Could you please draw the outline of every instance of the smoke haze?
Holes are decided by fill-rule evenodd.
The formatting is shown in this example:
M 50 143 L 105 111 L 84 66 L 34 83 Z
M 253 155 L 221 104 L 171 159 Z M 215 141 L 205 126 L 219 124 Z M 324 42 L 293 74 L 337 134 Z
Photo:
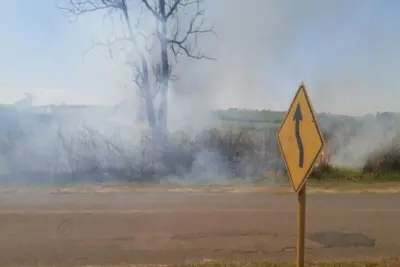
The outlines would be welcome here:
M 297 3 L 287 0 L 279 1 L 243 0 L 216 0 L 206 2 L 206 14 L 218 34 L 218 42 L 212 37 L 203 37 L 198 45 L 218 58 L 217 62 L 196 61 L 182 62 L 180 81 L 173 86 L 196 96 L 201 95 L 211 107 L 243 107 L 248 108 L 285 109 L 301 79 L 309 88 L 316 110 L 344 114 L 361 114 L 385 110 L 398 111 L 397 103 L 399 79 L 397 72 L 400 63 L 398 49 L 400 42 L 400 29 L 398 25 L 399 3 L 392 1 L 383 3 L 375 1 L 304 1 Z M 95 39 L 100 39 L 109 34 L 109 27 L 102 25 L 103 14 L 87 14 L 71 24 L 55 6 L 63 1 L 44 0 L 39 3 L 23 0 L 7 1 L 1 12 L 1 31 L 3 38 L 0 51 L 1 84 L 2 102 L 11 103 L 21 98 L 25 92 L 37 92 L 36 103 L 50 103 L 63 101 L 71 103 L 92 103 L 117 102 L 122 99 L 120 91 L 130 81 L 130 71 L 119 61 L 111 60 L 107 49 L 96 49 L 84 55 Z M 52 91 L 56 97 L 49 97 Z
M 205 4 L 207 21 L 214 24 L 218 39 L 213 36 L 203 36 L 197 45 L 219 60 L 213 61 L 182 60 L 174 66 L 174 72 L 180 79 L 171 83 L 170 106 L 170 126 L 174 131 L 190 125 L 202 129 L 212 126 L 214 122 L 208 115 L 207 111 L 214 109 L 236 108 L 286 110 L 301 79 L 305 81 L 316 111 L 353 115 L 390 111 L 400 112 L 397 101 L 400 96 L 400 77 L 397 73 L 400 66 L 400 31 L 399 25 L 400 5 L 397 1 L 324 1 L 310 0 L 299 2 L 287 0 L 208 0 Z M 0 102 L 10 104 L 22 99 L 28 92 L 33 96 L 33 105 L 67 104 L 108 105 L 119 105 L 112 114 L 86 112 L 84 116 L 75 114 L 64 118 L 46 133 L 40 132 L 31 135 L 29 143 L 33 150 L 54 148 L 54 144 L 46 141 L 43 136 L 55 136 L 60 128 L 69 128 L 64 131 L 78 131 L 83 124 L 89 125 L 102 133 L 133 144 L 138 144 L 138 135 L 128 133 L 139 132 L 134 123 L 139 102 L 132 81 L 132 72 L 124 65 L 124 56 L 113 53 L 113 60 L 106 48 L 97 48 L 85 53 L 95 40 L 104 40 L 115 33 L 110 20 L 103 22 L 103 13 L 88 14 L 71 23 L 63 16 L 53 0 L 32 1 L 24 0 L 5 1 L 0 12 L 0 30 L 3 41 L 0 45 Z M 379 127 L 374 124 L 365 128 L 360 135 L 369 132 L 368 138 L 355 138 L 352 142 L 353 153 L 372 141 L 371 149 L 382 146 L 385 141 L 380 132 L 369 130 Z M 369 153 L 363 150 L 355 157 L 358 161 Z M 153 22 L 145 17 L 143 24 L 150 29 Z M 346 162 L 342 156 L 337 156 L 336 162 Z M 27 120 L 28 128 L 37 122 Z M 55 160 L 49 153 L 46 160 Z M 112 131 L 112 127 L 126 130 Z

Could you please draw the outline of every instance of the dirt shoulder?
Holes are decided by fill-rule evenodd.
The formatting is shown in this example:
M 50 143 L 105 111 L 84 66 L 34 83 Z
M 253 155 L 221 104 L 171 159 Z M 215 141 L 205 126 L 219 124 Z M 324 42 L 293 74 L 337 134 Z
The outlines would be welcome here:
M 62 193 L 194 193 L 205 192 L 210 193 L 214 192 L 219 193 L 223 192 L 228 193 L 256 193 L 279 194 L 289 194 L 294 192 L 290 184 L 254 184 L 210 185 L 190 185 L 168 184 L 144 185 L 109 185 L 64 186 L 52 187 L 22 187 L 4 188 L 0 189 L 0 193 L 27 192 Z M 395 194 L 400 193 L 400 182 L 360 183 L 362 182 L 339 182 L 335 181 L 329 182 L 322 182 L 310 181 L 307 185 L 307 194 L 335 194 L 339 193 L 356 194 L 363 194 L 367 193 L 380 194 Z
M 133 265 L 129 264 L 115 265 L 92 265 L 89 267 L 157 267 L 296 267 L 296 262 L 278 261 L 262 261 L 240 262 L 224 262 L 205 259 L 198 262 L 194 262 L 171 265 L 145 265 L 141 264 Z M 350 261 L 308 261 L 305 263 L 305 267 L 338 267 L 336 266 L 345 267 L 363 267 L 367 266 L 382 267 L 396 267 L 400 266 L 400 260 L 392 259 L 383 259 L 381 260 Z

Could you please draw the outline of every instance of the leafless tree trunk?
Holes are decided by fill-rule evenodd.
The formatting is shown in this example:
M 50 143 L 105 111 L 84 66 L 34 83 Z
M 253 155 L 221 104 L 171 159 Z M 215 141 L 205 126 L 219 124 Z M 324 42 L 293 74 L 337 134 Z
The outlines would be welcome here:
M 126 42 L 130 44 L 130 52 L 134 51 L 140 60 L 132 62 L 128 60 L 128 64 L 134 72 L 134 81 L 139 89 L 146 105 L 147 119 L 151 129 L 163 132 L 167 132 L 168 103 L 167 98 L 169 82 L 172 77 L 171 56 L 177 63 L 179 55 L 197 59 L 214 59 L 204 55 L 202 51 L 196 48 L 199 34 L 214 33 L 212 27 L 205 27 L 204 10 L 200 7 L 204 0 L 81 0 L 67 0 L 66 6 L 60 6 L 66 15 L 75 17 L 85 13 L 107 10 L 109 15 L 119 11 L 122 15 L 124 25 L 127 29 L 127 36 L 117 36 L 105 43 L 98 42 L 94 46 L 105 46 L 109 47 L 117 43 Z M 153 31 L 149 34 L 142 34 L 140 20 L 138 18 L 135 27 L 130 12 L 135 4 L 142 9 L 143 13 L 150 14 L 156 25 Z M 181 23 L 180 18 L 186 15 L 188 11 L 194 13 L 187 23 Z M 159 57 L 155 62 L 149 59 L 156 54 L 154 49 L 160 49 Z M 138 38 L 143 38 L 146 44 L 144 48 L 139 45 Z M 181 28 L 186 25 L 186 30 Z M 155 100 L 158 95 L 158 101 Z M 157 102 L 159 106 L 156 108 Z

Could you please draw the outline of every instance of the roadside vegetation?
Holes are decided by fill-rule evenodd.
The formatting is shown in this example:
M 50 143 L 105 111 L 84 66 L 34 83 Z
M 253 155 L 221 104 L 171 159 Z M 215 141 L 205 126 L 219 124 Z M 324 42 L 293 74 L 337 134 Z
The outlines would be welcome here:
M 229 262 L 213 261 L 209 260 L 211 261 L 206 261 L 189 263 L 185 263 L 173 265 L 162 265 L 163 267 L 296 267 L 296 262 L 274 261 L 260 261 L 238 262 Z M 395 267 L 400 266 L 400 261 L 392 259 L 388 260 L 364 260 L 356 261 L 358 260 L 350 261 L 306 261 L 305 266 L 308 267 Z M 160 265 L 101 265 L 104 267 L 131 267 L 135 266 L 148 267 L 157 267 L 162 266 Z
M 375 261 L 369 260 L 363 261 L 307 261 L 305 264 L 306 267 L 392 267 L 399 266 L 399 261 L 395 260 L 379 260 Z M 235 262 L 229 263 L 214 261 L 209 262 L 186 264 L 174 265 L 174 267 L 292 267 L 296 266 L 296 262 L 271 261 L 249 262 Z
M 314 170 L 310 176 L 311 179 L 321 181 L 349 181 L 372 182 L 387 182 L 400 181 L 400 144 L 398 140 L 394 140 L 392 144 L 388 147 L 374 152 L 368 157 L 362 167 L 358 169 L 351 169 L 334 166 L 328 161 L 321 162 Z
M 283 113 L 270 111 L 237 110 L 215 111 L 216 120 L 214 128 L 193 131 L 170 132 L 161 139 L 155 140 L 153 135 L 142 134 L 134 144 L 131 139 L 123 139 L 128 133 L 120 131 L 117 126 L 108 128 L 117 130 L 108 134 L 86 124 L 67 132 L 60 129 L 56 131 L 51 127 L 56 123 L 62 125 L 63 113 L 68 107 L 48 115 L 47 121 L 42 121 L 42 114 L 23 110 L 19 111 L 4 106 L 0 111 L 0 116 L 5 117 L 4 121 L 10 121 L 10 113 L 21 119 L 18 124 L 9 123 L 0 129 L 0 163 L 7 166 L 0 175 L 2 184 L 18 182 L 36 184 L 66 184 L 84 182 L 164 183 L 169 181 L 186 182 L 203 182 L 207 184 L 235 183 L 239 182 L 265 184 L 263 183 L 280 184 L 288 182 L 276 139 L 276 135 Z M 344 168 L 333 164 L 331 155 L 358 138 L 362 124 L 360 120 L 351 117 L 319 114 L 319 118 L 325 140 L 327 157 L 322 158 L 309 178 L 316 183 L 323 181 L 336 182 L 342 181 L 375 183 L 400 181 L 400 138 L 393 138 L 391 144 L 388 140 L 384 146 L 370 153 L 363 164 L 356 168 Z M 376 116 L 372 122 L 385 130 L 385 116 Z M 38 125 L 38 128 L 30 129 L 31 125 Z M 261 122 L 253 122 L 262 118 L 266 120 Z M 26 118 L 27 122 L 20 118 Z

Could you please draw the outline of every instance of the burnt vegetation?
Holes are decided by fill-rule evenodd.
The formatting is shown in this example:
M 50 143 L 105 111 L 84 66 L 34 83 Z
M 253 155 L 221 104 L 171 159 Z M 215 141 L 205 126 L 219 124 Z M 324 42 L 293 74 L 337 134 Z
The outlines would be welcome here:
M 34 111 L 34 107 L 22 111 L 12 107 L 2 107 L 0 111 L 0 116 L 3 122 L 0 131 L 0 158 L 2 183 L 20 182 L 25 183 L 52 183 L 59 184 L 75 182 L 157 182 L 170 179 L 179 180 L 199 181 L 203 179 L 216 182 L 217 178 L 228 179 L 246 179 L 250 181 L 262 179 L 285 179 L 285 170 L 276 141 L 276 131 L 280 124 L 272 122 L 277 119 L 274 112 L 258 111 L 268 117 L 271 122 L 243 124 L 243 119 L 233 120 L 237 111 L 231 114 L 231 119 L 225 122 L 220 115 L 221 111 L 215 112 L 219 125 L 213 128 L 194 133 L 176 132 L 167 134 L 161 147 L 152 134 L 142 134 L 134 138 L 130 138 L 131 132 L 122 129 L 117 125 L 107 125 L 108 132 L 93 125 L 77 122 L 73 125 L 69 117 L 74 108 L 62 107 L 54 107 L 51 113 Z M 391 142 L 387 142 L 385 146 L 371 152 L 358 169 L 345 169 L 333 164 L 333 157 L 341 147 L 346 147 L 354 138 L 358 138 L 358 130 L 363 125 L 357 125 L 352 120 L 347 128 L 347 122 L 334 123 L 329 122 L 329 127 L 323 127 L 326 144 L 325 155 L 319 161 L 310 179 L 360 180 L 364 179 L 377 180 L 396 180 L 400 171 L 400 160 L 399 137 L 394 134 Z M 326 125 L 327 119 L 320 118 L 322 125 Z
M 115 129 L 106 133 L 88 125 L 82 124 L 66 127 L 65 117 L 55 112 L 46 121 L 42 121 L 43 114 L 33 114 L 27 111 L 18 111 L 13 108 L 3 108 L 2 111 L 13 110 L 12 115 L 7 115 L 9 122 L 14 118 L 19 122 L 14 125 L 9 124 L 1 130 L 0 148 L 3 182 L 17 181 L 35 183 L 45 182 L 60 183 L 91 181 L 104 182 L 120 181 L 131 182 L 149 182 L 169 179 L 194 180 L 204 178 L 209 179 L 220 178 L 254 179 L 263 174 L 267 168 L 274 171 L 282 167 L 277 163 L 278 151 L 276 146 L 274 129 L 239 128 L 235 127 L 205 130 L 191 135 L 183 132 L 169 133 L 161 146 L 153 140 L 153 135 L 142 134 L 135 143 L 125 137 L 128 133 L 113 125 L 108 127 Z

